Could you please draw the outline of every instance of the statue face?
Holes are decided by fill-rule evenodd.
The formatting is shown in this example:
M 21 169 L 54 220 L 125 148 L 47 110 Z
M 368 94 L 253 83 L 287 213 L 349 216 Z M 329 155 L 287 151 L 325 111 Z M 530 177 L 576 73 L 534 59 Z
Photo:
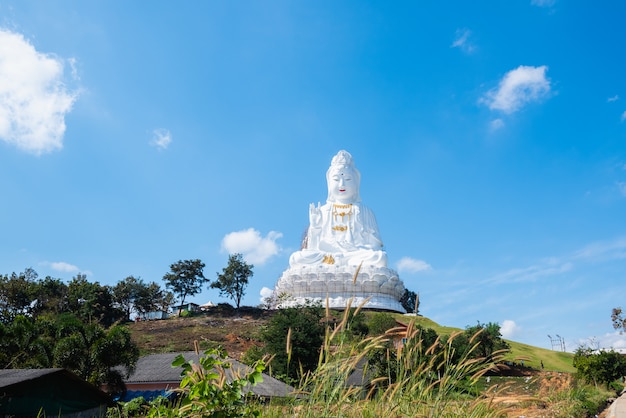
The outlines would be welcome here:
M 358 196 L 358 185 L 353 172 L 349 168 L 341 167 L 332 172 L 328 180 L 329 195 L 331 200 L 345 204 L 355 202 Z

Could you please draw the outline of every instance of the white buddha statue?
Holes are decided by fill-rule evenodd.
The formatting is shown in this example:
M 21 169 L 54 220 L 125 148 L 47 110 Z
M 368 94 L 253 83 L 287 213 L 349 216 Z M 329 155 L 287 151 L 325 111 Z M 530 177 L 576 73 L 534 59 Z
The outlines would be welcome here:
M 387 267 L 387 259 L 383 247 L 375 217 L 372 211 L 361 203 L 359 193 L 360 175 L 349 152 L 342 150 L 334 157 L 326 174 L 328 189 L 327 202 L 323 206 L 311 204 L 309 210 L 310 223 L 302 249 L 292 254 L 290 260 L 291 268 L 323 264 L 355 267 L 360 265 L 376 267 Z
M 341 150 L 333 159 L 327 172 L 328 198 L 324 205 L 309 205 L 309 225 L 302 249 L 292 254 L 289 260 L 289 267 L 282 274 L 274 288 L 278 308 L 306 304 L 312 301 L 318 301 L 332 308 L 341 309 L 362 304 L 364 309 L 380 309 L 398 312 L 405 312 L 399 301 L 404 291 L 404 286 L 395 271 L 387 267 L 387 258 L 373 212 L 363 205 L 359 196 L 360 174 L 355 166 L 351 154 Z

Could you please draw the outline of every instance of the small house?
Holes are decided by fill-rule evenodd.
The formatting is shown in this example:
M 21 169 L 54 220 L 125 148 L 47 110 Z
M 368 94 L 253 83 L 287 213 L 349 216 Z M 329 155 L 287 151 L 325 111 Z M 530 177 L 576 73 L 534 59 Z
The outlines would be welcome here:
M 123 399 L 126 401 L 142 395 L 147 400 L 160 395 L 167 396 L 175 389 L 179 387 L 182 379 L 182 367 L 172 367 L 172 362 L 180 353 L 187 361 L 191 360 L 199 365 L 199 355 L 192 351 L 178 352 L 148 355 L 140 358 L 137 362 L 134 372 L 124 380 L 127 391 Z M 290 396 L 296 389 L 268 375 L 263 374 L 263 381 L 249 388 L 252 393 L 260 398 L 281 398 Z M 234 360 L 228 359 L 232 367 L 226 370 L 227 379 L 233 379 L 233 376 L 243 375 L 253 370 L 249 367 Z
M 103 391 L 67 370 L 60 368 L 50 368 L 46 369 L 0 369 L 0 416 L 36 417 L 87 418 L 105 416 L 107 407 L 111 402 L 110 397 Z

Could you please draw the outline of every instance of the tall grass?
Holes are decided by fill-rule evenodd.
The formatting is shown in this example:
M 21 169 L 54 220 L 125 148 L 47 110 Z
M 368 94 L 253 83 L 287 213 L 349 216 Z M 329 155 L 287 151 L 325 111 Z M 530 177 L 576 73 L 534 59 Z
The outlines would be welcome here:
M 293 405 L 280 408 L 264 408 L 263 416 L 278 416 L 286 413 L 299 417 L 470 417 L 501 417 L 503 412 L 491 404 L 489 399 L 472 394 L 472 389 L 479 379 L 501 359 L 503 353 L 495 353 L 490 359 L 472 357 L 479 343 L 473 338 L 468 349 L 463 353 L 455 353 L 454 344 L 455 334 L 444 340 L 438 338 L 433 344 L 426 346 L 420 329 L 412 320 L 407 329 L 399 328 L 388 331 L 385 335 L 369 337 L 355 342 L 348 337 L 350 310 L 349 303 L 341 320 L 334 328 L 327 327 L 316 370 L 305 375 L 300 382 L 298 391 L 299 397 Z M 386 366 L 381 375 L 381 369 L 375 369 L 369 364 L 377 357 L 384 356 L 382 361 Z M 356 370 L 363 370 L 364 382 L 355 382 Z M 355 315 L 363 307 L 364 302 L 356 310 Z M 405 344 L 396 344 L 404 337 Z M 331 315 L 327 306 L 327 316 Z

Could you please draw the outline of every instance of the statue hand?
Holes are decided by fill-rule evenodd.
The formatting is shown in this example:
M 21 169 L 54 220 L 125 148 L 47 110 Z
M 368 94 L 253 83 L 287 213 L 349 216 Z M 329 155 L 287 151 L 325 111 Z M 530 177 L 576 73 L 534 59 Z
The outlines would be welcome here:
M 322 215 L 319 206 L 319 204 L 316 208 L 315 204 L 311 203 L 309 209 L 309 213 L 310 223 L 312 227 L 316 227 L 320 224 Z

